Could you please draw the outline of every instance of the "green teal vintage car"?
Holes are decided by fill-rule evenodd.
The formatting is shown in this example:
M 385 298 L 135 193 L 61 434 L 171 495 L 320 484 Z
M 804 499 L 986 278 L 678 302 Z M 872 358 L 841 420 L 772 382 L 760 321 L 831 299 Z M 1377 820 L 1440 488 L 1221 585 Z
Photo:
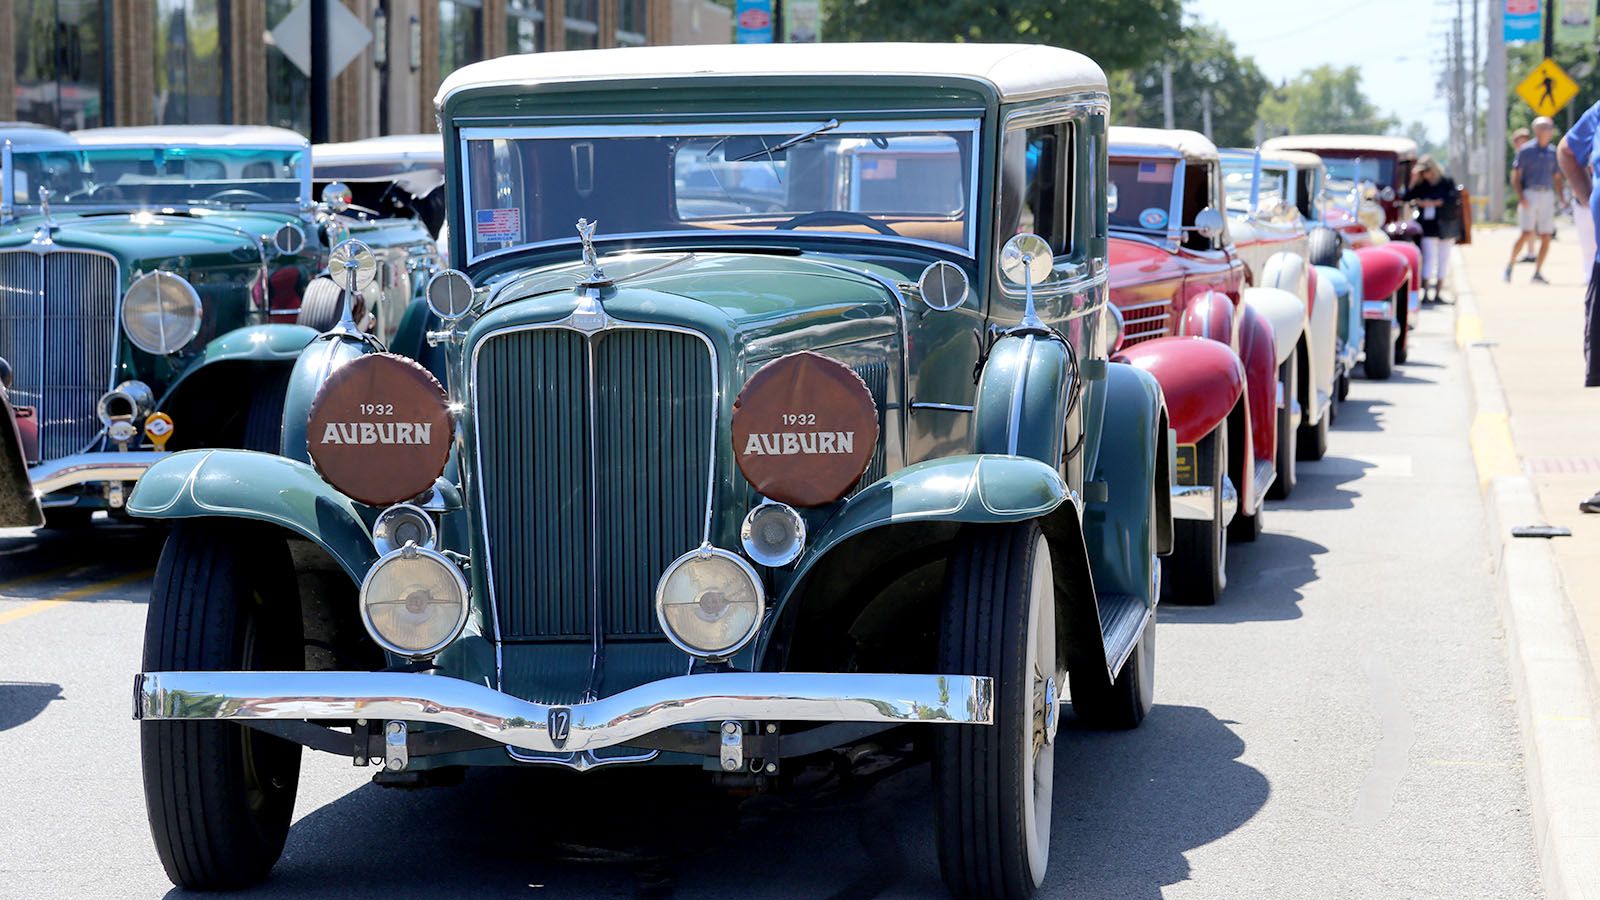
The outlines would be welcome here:
M 72 134 L 17 130 L 3 145 L 3 206 L 0 210 L 0 356 L 9 375 L 8 427 L 0 428 L 0 441 L 21 445 L 0 452 L 0 525 L 80 524 L 97 508 L 121 513 L 127 489 L 168 452 L 201 446 L 276 450 L 287 380 L 294 362 L 312 337 L 338 321 L 338 291 L 318 276 L 333 242 L 357 236 L 382 254 L 381 272 L 357 308 L 362 325 L 389 343 L 412 333 L 411 354 L 421 353 L 426 311 L 420 287 L 437 263 L 437 249 L 425 225 L 413 219 L 373 219 L 348 208 L 348 188 L 336 184 L 321 204 L 312 203 L 310 148 L 302 136 L 277 128 L 176 127 L 93 129 Z
M 172 523 L 153 588 L 143 666 L 134 690 L 154 842 L 171 879 L 186 888 L 235 886 L 267 876 L 288 834 L 303 746 L 380 764 L 380 784 L 445 783 L 464 766 L 694 766 L 743 788 L 891 729 L 932 749 L 943 875 L 965 897 L 1030 897 L 1046 876 L 1062 697 L 1085 727 L 1133 728 L 1152 706 L 1159 556 L 1171 549 L 1171 433 L 1159 384 L 1145 371 L 1107 361 L 1120 336 L 1107 297 L 1106 79 L 1090 59 L 1046 46 L 857 44 L 651 48 L 542 54 L 482 62 L 452 73 L 437 95 L 446 148 L 451 269 L 428 284 L 444 383 L 364 336 L 334 328 L 303 351 L 291 379 L 280 454 L 190 450 L 155 464 L 130 498 L 131 512 Z M 353 242 L 336 249 L 333 272 L 348 291 L 369 278 L 373 257 Z

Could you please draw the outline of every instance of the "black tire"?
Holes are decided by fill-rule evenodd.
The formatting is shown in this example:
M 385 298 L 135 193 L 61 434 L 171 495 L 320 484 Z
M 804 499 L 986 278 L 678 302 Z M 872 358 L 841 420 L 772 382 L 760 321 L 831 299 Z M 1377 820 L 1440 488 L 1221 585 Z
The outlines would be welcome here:
M 1297 483 L 1296 461 L 1299 426 L 1294 410 L 1298 393 L 1298 365 L 1299 349 L 1279 367 L 1279 379 L 1283 387 L 1284 407 L 1277 410 L 1277 445 L 1274 458 L 1276 477 L 1268 493 L 1269 499 L 1286 499 L 1291 496 Z
M 1389 320 L 1370 320 L 1365 323 L 1364 351 L 1365 355 L 1363 366 L 1366 377 L 1371 380 L 1387 380 L 1392 377 L 1395 360 L 1395 341 L 1393 335 L 1393 322 Z
M 974 898 L 1031 898 L 1043 878 L 1048 856 L 1055 728 L 1059 718 L 1059 704 L 1046 702 L 1059 697 L 1060 653 L 1056 645 L 1054 588 L 1048 547 L 1036 522 L 971 527 L 960 533 L 947 573 L 940 641 L 940 671 L 994 678 L 994 726 L 936 726 L 934 769 L 940 863 L 944 880 L 954 896 Z M 1042 673 L 1032 660 L 1048 658 L 1048 668 Z
M 1329 430 L 1334 411 L 1334 403 L 1330 402 L 1329 407 L 1314 426 L 1302 422 L 1298 430 L 1297 445 L 1298 459 L 1304 461 L 1314 461 L 1322 459 L 1327 453 Z M 1313 387 L 1311 393 L 1315 392 Z
M 47 508 L 43 510 L 44 522 L 43 527 L 47 529 L 69 531 L 90 527 L 93 510 L 83 507 L 70 506 L 66 507 Z
M 321 276 L 312 280 L 302 295 L 301 305 L 296 318 L 296 324 L 309 326 L 320 332 L 327 331 L 339 322 L 343 313 L 342 291 L 332 279 L 326 276 Z
M 1406 298 L 1406 288 L 1402 287 L 1397 293 L 1395 299 L 1398 323 L 1398 334 L 1395 339 L 1394 360 L 1395 364 L 1403 364 L 1407 362 L 1409 341 L 1409 310 Z
M 1347 401 L 1349 396 L 1351 377 L 1350 373 L 1347 371 L 1340 375 L 1337 381 L 1337 398 L 1340 403 Z
M 1313 265 L 1337 267 L 1343 246 L 1342 238 L 1336 230 L 1321 225 L 1312 229 L 1308 236 L 1307 259 Z
M 1223 489 L 1227 468 L 1226 420 L 1196 445 L 1196 469 L 1212 487 L 1213 515 L 1211 520 L 1174 519 L 1173 551 L 1163 562 L 1163 595 L 1166 600 L 1180 604 L 1210 606 L 1216 603 L 1226 586 L 1226 556 L 1227 538 L 1224 520 Z
M 270 371 L 254 385 L 246 410 L 241 445 L 243 449 L 276 454 L 281 451 L 283 415 L 290 372 L 284 368 Z
M 156 849 L 170 880 L 181 888 L 205 890 L 240 888 L 263 879 L 281 854 L 290 825 L 299 778 L 300 746 L 232 723 L 148 721 L 141 723 L 141 756 L 148 817 Z M 145 671 L 298 670 L 305 667 L 299 608 L 286 544 L 271 533 L 223 520 L 183 520 L 174 526 L 161 554 L 147 615 L 143 665 Z
M 1153 616 L 1114 681 L 1108 684 L 1104 672 L 1080 673 L 1075 670 L 1070 673 L 1071 699 L 1075 715 L 1080 723 L 1087 727 L 1110 730 L 1127 730 L 1137 727 L 1144 719 L 1153 705 L 1155 653 L 1155 621 Z

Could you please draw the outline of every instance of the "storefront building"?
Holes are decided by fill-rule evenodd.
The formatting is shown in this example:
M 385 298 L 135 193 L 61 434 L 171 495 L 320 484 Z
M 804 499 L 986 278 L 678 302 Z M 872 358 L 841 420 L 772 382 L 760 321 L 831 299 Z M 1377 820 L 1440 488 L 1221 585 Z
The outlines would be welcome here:
M 13 60 L 0 68 L 0 120 L 27 120 L 69 129 L 112 125 L 173 124 L 271 124 L 308 133 L 310 80 L 303 65 L 309 31 L 306 0 L 0 0 L 0 60 Z M 335 12 L 335 47 L 365 46 L 333 78 L 330 128 L 332 140 L 435 130 L 433 99 L 436 85 L 453 69 L 476 60 L 514 53 L 675 43 L 721 43 L 732 39 L 731 14 L 712 0 L 339 0 L 348 14 Z

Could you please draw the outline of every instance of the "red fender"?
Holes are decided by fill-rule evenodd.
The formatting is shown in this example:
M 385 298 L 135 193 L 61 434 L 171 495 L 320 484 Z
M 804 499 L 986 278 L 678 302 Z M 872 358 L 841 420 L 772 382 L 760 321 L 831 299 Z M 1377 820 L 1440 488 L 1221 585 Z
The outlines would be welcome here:
M 1159 383 L 1166 398 L 1170 424 L 1175 429 L 1178 443 L 1196 443 L 1225 420 L 1243 394 L 1245 383 L 1244 365 L 1229 346 L 1197 336 L 1156 338 L 1130 347 L 1113 357 L 1113 361 L 1126 363 L 1150 372 Z
M 1246 465 L 1239 484 L 1242 497 L 1254 496 L 1253 486 L 1243 483 L 1251 478 L 1253 468 L 1251 463 L 1256 460 L 1269 461 L 1274 459 L 1276 435 L 1277 395 L 1277 361 L 1275 336 L 1270 322 L 1247 304 L 1244 308 L 1240 329 L 1240 357 L 1243 363 L 1247 380 L 1246 395 L 1249 417 L 1250 449 L 1254 452 L 1244 455 Z
M 1315 309 L 1315 300 L 1317 293 L 1317 280 L 1316 267 L 1308 263 L 1307 268 L 1308 289 L 1307 304 L 1308 322 Z
M 1410 266 L 1407 258 L 1403 253 L 1390 249 L 1388 245 L 1359 248 L 1356 252 L 1362 264 L 1363 286 L 1363 297 L 1375 299 L 1390 297 L 1407 282 Z
M 1420 291 L 1421 287 L 1420 271 L 1422 263 L 1420 250 L 1417 245 L 1408 241 L 1398 240 L 1384 245 L 1385 249 L 1402 254 L 1407 260 L 1410 271 L 1410 291 Z
M 1184 306 L 1178 325 L 1178 335 L 1207 338 L 1232 346 L 1235 342 L 1235 303 L 1225 294 L 1213 291 L 1204 291 L 1191 296 Z

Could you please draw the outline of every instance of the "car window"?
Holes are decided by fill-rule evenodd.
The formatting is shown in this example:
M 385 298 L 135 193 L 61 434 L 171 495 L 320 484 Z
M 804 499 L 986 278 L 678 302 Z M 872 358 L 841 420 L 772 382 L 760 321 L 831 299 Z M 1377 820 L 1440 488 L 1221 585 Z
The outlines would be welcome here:
M 1196 250 L 1215 249 L 1215 241 L 1193 230 L 1198 214 L 1203 210 L 1214 205 L 1212 187 L 1216 172 L 1213 164 L 1205 162 L 1188 162 L 1185 169 L 1182 223 L 1186 230 L 1183 240 L 1184 247 Z
M 1072 212 L 1071 125 L 1067 123 L 1052 123 L 1008 132 L 1003 146 L 1002 227 L 998 232 L 1002 240 L 1019 233 L 1030 232 L 1044 238 L 1058 257 L 1072 254 Z
M 1114 189 L 1115 205 L 1108 196 L 1108 213 L 1109 227 L 1115 229 L 1161 233 L 1167 233 L 1178 162 L 1172 159 L 1124 159 L 1112 159 L 1108 165 L 1108 180 Z

